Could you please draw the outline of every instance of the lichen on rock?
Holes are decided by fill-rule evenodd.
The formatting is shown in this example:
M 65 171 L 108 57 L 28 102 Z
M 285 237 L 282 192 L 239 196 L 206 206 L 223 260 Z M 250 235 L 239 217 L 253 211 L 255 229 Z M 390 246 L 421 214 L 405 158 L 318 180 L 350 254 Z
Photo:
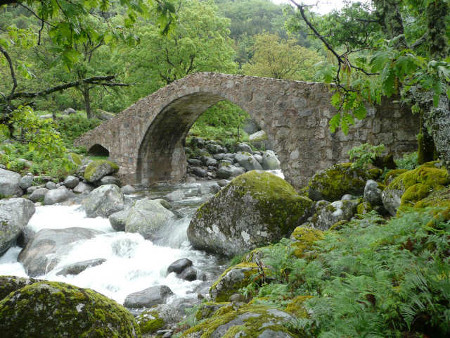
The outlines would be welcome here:
M 119 169 L 118 165 L 113 162 L 106 160 L 96 160 L 89 163 L 84 172 L 84 177 L 87 181 L 92 183 L 99 181 L 103 177 L 114 173 L 118 171 Z

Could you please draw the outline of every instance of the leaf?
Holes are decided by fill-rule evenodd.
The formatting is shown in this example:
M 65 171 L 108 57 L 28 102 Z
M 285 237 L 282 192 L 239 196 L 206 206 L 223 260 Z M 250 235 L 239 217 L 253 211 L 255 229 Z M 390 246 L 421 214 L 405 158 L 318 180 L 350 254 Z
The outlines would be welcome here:
M 376 53 L 375 53 L 371 60 L 370 59 L 371 71 L 374 72 L 378 72 L 385 68 L 386 65 L 391 59 L 389 52 L 385 51 L 380 51 Z
M 396 91 L 395 82 L 396 77 L 393 71 L 390 67 L 385 67 L 387 68 L 384 68 L 381 74 L 382 84 L 382 89 L 385 95 L 388 97 L 392 96 Z
M 329 128 L 331 133 L 334 133 L 339 126 L 340 126 L 341 120 L 341 114 L 338 112 L 330 119 L 329 124 L 330 127 Z

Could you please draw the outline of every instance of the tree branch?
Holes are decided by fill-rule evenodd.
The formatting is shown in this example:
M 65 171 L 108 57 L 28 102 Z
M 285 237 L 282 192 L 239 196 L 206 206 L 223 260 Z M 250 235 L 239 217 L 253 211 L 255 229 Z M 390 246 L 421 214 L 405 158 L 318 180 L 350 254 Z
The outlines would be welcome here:
M 9 97 L 15 94 L 14 93 L 17 87 L 17 81 L 15 73 L 13 64 L 9 54 L 8 53 L 1 45 L 0 48 L 0 52 L 3 54 L 7 61 L 10 69 L 10 74 L 13 82 L 13 86 L 10 95 L 7 97 Z

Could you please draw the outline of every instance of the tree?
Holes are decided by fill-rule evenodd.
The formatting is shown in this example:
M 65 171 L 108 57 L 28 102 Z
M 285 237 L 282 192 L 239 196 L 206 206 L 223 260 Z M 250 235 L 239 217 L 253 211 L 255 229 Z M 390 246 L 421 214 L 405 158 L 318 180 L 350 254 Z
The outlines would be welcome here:
M 291 39 L 283 39 L 276 35 L 266 33 L 256 36 L 255 40 L 253 57 L 248 63 L 244 65 L 243 70 L 245 74 L 250 75 L 276 78 L 281 79 L 304 80 L 313 80 L 315 71 L 313 66 L 323 58 L 318 53 L 296 44 L 295 40 Z
M 331 101 L 339 110 L 330 122 L 330 128 L 333 132 L 339 125 L 345 133 L 354 122 L 354 118 L 363 119 L 366 113 L 364 102 L 380 102 L 382 96 L 400 95 L 403 102 L 412 106 L 413 111 L 420 112 L 427 130 L 432 134 L 437 149 L 445 161 L 450 162 L 450 125 L 449 92 L 450 74 L 448 53 L 447 28 L 449 12 L 448 3 L 444 0 L 372 0 L 373 9 L 365 8 L 357 3 L 341 12 L 322 18 L 313 16 L 303 4 L 290 0 L 298 8 L 297 15 L 301 18 L 334 58 L 334 64 L 323 63 L 322 74 L 324 81 L 335 83 L 335 93 Z

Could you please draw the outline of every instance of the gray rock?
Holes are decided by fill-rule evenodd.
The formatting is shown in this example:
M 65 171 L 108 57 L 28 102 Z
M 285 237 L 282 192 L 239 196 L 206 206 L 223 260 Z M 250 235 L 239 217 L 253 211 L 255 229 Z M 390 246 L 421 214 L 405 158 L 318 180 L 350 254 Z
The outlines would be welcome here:
M 221 189 L 219 185 L 215 182 L 211 183 L 213 184 L 205 184 L 200 186 L 200 194 L 214 194 L 220 191 Z
M 159 231 L 171 220 L 175 218 L 175 215 L 163 205 L 167 201 L 161 200 L 151 200 L 147 198 L 142 200 L 137 201 L 132 208 L 131 208 L 126 221 L 125 230 L 126 232 L 139 233 L 146 239 L 154 240 L 158 239 Z
M 401 198 L 405 190 L 399 189 L 394 189 L 387 187 L 382 193 L 382 200 L 384 208 L 393 216 L 395 216 L 397 211 L 397 210 L 401 204 Z
M 164 285 L 158 286 L 153 286 L 138 292 L 133 293 L 127 296 L 124 302 L 124 306 L 130 308 L 141 308 L 146 307 L 148 308 L 156 305 L 165 303 L 168 298 L 173 295 L 173 293 L 170 288 Z
M 18 196 L 22 196 L 23 192 L 20 187 L 21 175 L 12 171 L 0 169 L 0 198 Z
M 118 171 L 118 165 L 108 160 L 95 160 L 88 164 L 84 172 L 84 178 L 88 183 L 93 183 L 98 181 L 105 176 L 110 175 Z
M 22 231 L 18 238 L 17 239 L 16 243 L 19 247 L 24 248 L 28 245 L 28 244 L 34 237 L 36 232 L 32 229 L 29 227 L 25 226 L 22 230 Z
M 121 187 L 121 191 L 125 194 L 132 194 L 136 192 L 136 190 L 133 186 L 129 185 L 124 185 L 126 186 Z
M 95 190 L 93 189 L 95 188 L 90 185 L 83 182 L 80 182 L 73 190 L 73 192 L 80 194 L 88 194 L 92 191 Z
M 43 202 L 46 195 L 49 191 L 47 188 L 39 188 L 35 190 L 29 197 L 30 200 L 35 203 L 38 202 Z
M 188 267 L 179 274 L 177 274 L 177 277 L 183 280 L 189 281 L 193 281 L 197 279 L 197 270 L 192 267 Z
M 366 183 L 364 190 L 364 200 L 368 202 L 373 206 L 378 206 L 382 205 L 382 193 L 381 189 L 378 188 L 378 184 L 376 181 L 372 180 L 368 180 Z
M 233 165 L 224 165 L 220 166 L 217 172 L 217 177 L 221 179 L 226 179 L 238 176 L 244 173 L 246 171 L 242 168 L 239 168 Z
M 351 200 L 356 198 L 350 194 L 346 194 L 342 196 L 341 200 Z
M 216 159 L 209 157 L 204 157 L 206 158 L 202 159 L 203 163 L 208 167 L 214 167 L 218 165 L 218 161 Z
M 252 154 L 253 154 L 253 150 L 252 150 L 251 146 L 245 143 L 239 143 L 236 147 L 236 151 L 239 152 L 246 152 Z
M 106 259 L 102 258 L 96 258 L 98 259 L 93 259 L 75 263 L 65 267 L 56 274 L 57 275 L 61 275 L 65 276 L 68 275 L 77 275 L 79 274 L 88 268 L 100 265 L 106 261 Z
M 206 177 L 208 176 L 208 172 L 206 170 L 199 167 L 192 167 L 191 170 L 193 174 L 199 177 Z
M 316 213 L 313 217 L 311 222 L 314 227 L 321 230 L 328 230 L 331 226 L 340 221 L 346 220 L 350 220 L 356 212 L 356 208 L 358 204 L 358 200 L 339 200 L 331 203 L 327 201 L 320 201 L 316 203 Z
M 120 189 L 117 185 L 102 185 L 92 191 L 82 203 L 88 217 L 95 217 L 99 216 L 104 217 L 108 217 L 112 214 L 116 212 L 120 211 L 124 209 L 124 198 L 123 194 Z
M 0 200 L 0 222 L 1 226 L 0 237 L 0 255 L 7 251 L 15 242 L 25 227 L 35 211 L 34 204 L 29 200 L 22 198 L 13 198 L 6 200 Z
M 263 161 L 263 159 L 262 155 L 258 154 L 253 154 L 254 157 L 261 165 Z
M 67 176 L 63 183 L 64 185 L 65 186 L 70 189 L 74 189 L 80 182 L 80 181 L 77 177 L 73 176 L 69 175 L 71 176 Z
M 210 154 L 213 154 L 222 153 L 226 150 L 223 147 L 215 143 L 210 143 L 208 144 L 207 144 L 206 148 Z
M 230 183 L 230 181 L 225 179 L 220 179 L 222 180 L 218 180 L 217 182 L 220 187 L 224 187 Z
M 256 122 L 250 118 L 249 118 L 245 120 L 243 126 L 243 130 L 249 135 L 254 133 L 258 131 L 260 128 Z
M 193 263 L 190 259 L 186 258 L 182 258 L 170 264 L 168 268 L 167 269 L 167 273 L 176 272 L 174 273 L 179 274 L 189 267 L 190 267 L 194 264 Z
M 43 204 L 46 205 L 52 205 L 54 204 L 63 202 L 67 200 L 73 196 L 71 192 L 64 186 L 63 186 L 56 189 L 50 190 L 45 194 Z
M 109 220 L 112 227 L 115 231 L 125 231 L 126 222 L 130 209 L 126 209 L 128 210 L 123 210 L 112 214 L 109 216 Z
M 120 187 L 121 185 L 121 184 L 120 180 L 116 177 L 107 175 L 101 178 L 99 184 L 102 185 L 114 184 Z
M 198 159 L 194 159 L 195 158 L 191 159 L 188 159 L 187 161 L 189 165 L 194 166 L 200 166 L 202 165 L 202 161 Z
M 72 108 L 66 108 L 63 112 L 63 114 L 68 115 L 76 114 L 76 110 Z
M 263 153 L 262 164 L 262 166 L 264 170 L 276 170 L 280 169 L 280 162 L 273 151 L 269 150 L 268 150 Z
M 26 193 L 29 195 L 30 195 L 35 191 L 38 189 L 42 188 L 44 186 L 30 186 L 30 187 L 26 189 Z
M 49 190 L 53 190 L 58 188 L 57 184 L 51 181 L 48 181 L 45 185 L 45 187 Z
M 63 256 L 67 254 L 71 249 L 73 244 L 78 241 L 90 239 L 101 233 L 95 230 L 83 228 L 73 227 L 74 228 L 58 229 L 45 229 L 41 230 L 35 234 L 34 238 L 30 241 L 26 247 L 19 255 L 18 261 L 22 262 L 29 276 L 33 277 L 43 275 L 54 269 Z
M 22 177 L 20 180 L 20 181 L 19 185 L 21 189 L 26 190 L 32 186 L 34 178 L 34 176 L 30 174 L 26 174 L 28 175 Z
M 191 146 L 201 148 L 205 146 L 205 140 L 202 138 L 197 137 L 193 137 L 191 140 Z
M 180 201 L 184 199 L 185 197 L 184 191 L 180 189 L 178 190 L 176 190 L 164 196 L 167 200 L 172 202 L 176 201 Z
M 235 159 L 239 165 L 243 167 L 246 171 L 257 170 L 261 170 L 263 169 L 259 162 L 255 159 L 251 153 L 245 152 L 240 152 L 235 155 Z

